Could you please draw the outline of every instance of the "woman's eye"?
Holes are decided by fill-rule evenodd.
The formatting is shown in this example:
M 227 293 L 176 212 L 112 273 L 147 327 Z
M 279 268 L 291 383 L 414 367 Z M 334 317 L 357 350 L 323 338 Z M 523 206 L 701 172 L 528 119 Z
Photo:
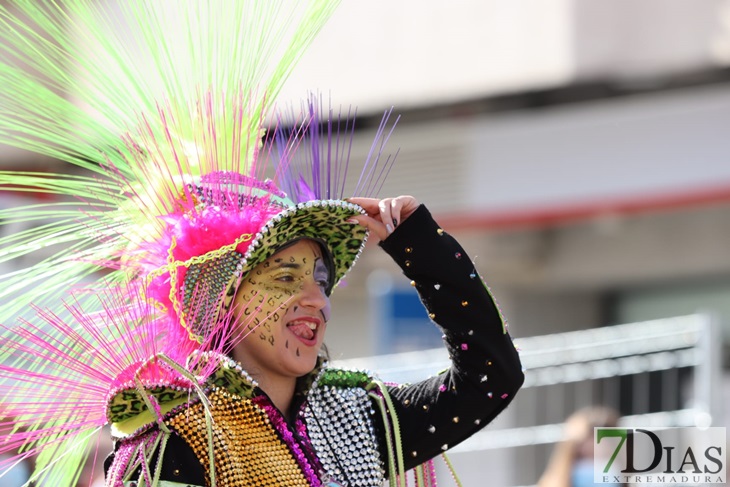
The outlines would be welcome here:
M 321 272 L 315 272 L 314 278 L 316 283 L 321 287 L 324 289 L 328 288 L 330 283 L 329 282 L 329 276 L 327 273 Z
M 284 274 L 276 277 L 275 280 L 281 282 L 294 282 L 295 278 L 293 275 L 289 274 Z

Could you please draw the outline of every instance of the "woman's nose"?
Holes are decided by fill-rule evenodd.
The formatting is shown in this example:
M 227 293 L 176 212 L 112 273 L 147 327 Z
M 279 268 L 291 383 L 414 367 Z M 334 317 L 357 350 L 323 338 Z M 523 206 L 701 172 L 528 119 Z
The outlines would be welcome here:
M 302 306 L 314 308 L 320 310 L 328 306 L 329 299 L 326 295 L 324 290 L 317 282 L 311 281 L 305 283 L 302 288 L 300 298 L 300 303 Z

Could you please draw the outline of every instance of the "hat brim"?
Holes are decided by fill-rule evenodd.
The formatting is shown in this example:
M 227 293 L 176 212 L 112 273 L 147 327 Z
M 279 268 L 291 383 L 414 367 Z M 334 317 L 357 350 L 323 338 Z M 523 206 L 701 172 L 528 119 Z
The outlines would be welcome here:
M 360 225 L 347 223 L 346 220 L 354 216 L 365 214 L 364 210 L 358 205 L 341 200 L 321 200 L 302 203 L 285 209 L 271 218 L 254 238 L 243 257 L 236 285 L 242 277 L 291 242 L 302 239 L 312 239 L 325 246 L 332 258 L 332 281 L 331 288 L 335 287 L 353 266 L 364 248 L 368 233 L 367 229 Z

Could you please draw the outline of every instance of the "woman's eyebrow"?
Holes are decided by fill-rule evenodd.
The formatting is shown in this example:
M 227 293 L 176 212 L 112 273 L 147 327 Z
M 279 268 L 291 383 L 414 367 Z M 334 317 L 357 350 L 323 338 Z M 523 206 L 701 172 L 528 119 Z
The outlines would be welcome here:
M 287 262 L 282 262 L 280 263 L 275 264 L 277 265 L 272 266 L 267 269 L 267 273 L 270 273 L 278 270 L 285 269 L 293 269 L 297 270 L 301 268 L 301 264 L 297 263 Z

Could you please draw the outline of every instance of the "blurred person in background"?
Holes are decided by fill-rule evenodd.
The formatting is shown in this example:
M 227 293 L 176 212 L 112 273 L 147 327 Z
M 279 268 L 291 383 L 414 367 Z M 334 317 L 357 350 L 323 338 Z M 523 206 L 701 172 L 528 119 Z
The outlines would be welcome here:
M 598 453 L 594 446 L 594 427 L 617 427 L 620 416 L 616 410 L 602 406 L 590 406 L 574 412 L 566 421 L 564 425 L 564 439 L 555 446 L 547 467 L 538 482 L 537 487 L 591 487 L 603 485 L 594 483 L 594 455 Z

